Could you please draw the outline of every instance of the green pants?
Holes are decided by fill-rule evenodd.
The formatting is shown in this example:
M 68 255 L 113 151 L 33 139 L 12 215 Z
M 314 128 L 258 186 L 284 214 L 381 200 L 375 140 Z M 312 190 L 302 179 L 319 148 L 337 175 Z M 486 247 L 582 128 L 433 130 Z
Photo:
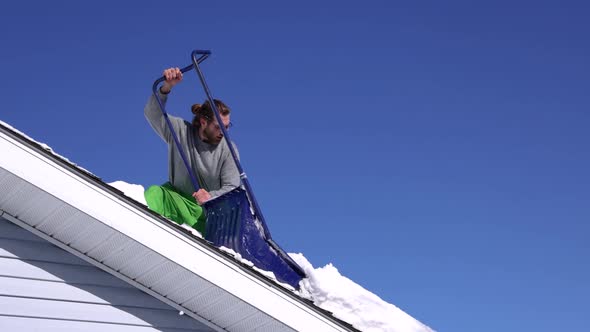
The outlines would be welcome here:
M 180 224 L 187 224 L 198 231 L 205 237 L 206 216 L 202 207 L 198 205 L 193 197 L 177 191 L 170 183 L 166 183 L 160 186 L 155 185 L 150 187 L 145 191 L 144 195 L 149 208 L 163 216 L 168 218 Z

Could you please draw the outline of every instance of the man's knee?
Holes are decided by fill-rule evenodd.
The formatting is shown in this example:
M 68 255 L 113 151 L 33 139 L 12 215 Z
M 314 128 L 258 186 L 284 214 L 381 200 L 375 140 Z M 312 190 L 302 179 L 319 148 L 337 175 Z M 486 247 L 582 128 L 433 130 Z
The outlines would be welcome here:
M 152 185 L 154 186 L 150 186 L 144 193 L 144 196 L 149 207 L 161 206 L 163 202 L 163 190 L 160 186 L 156 185 Z

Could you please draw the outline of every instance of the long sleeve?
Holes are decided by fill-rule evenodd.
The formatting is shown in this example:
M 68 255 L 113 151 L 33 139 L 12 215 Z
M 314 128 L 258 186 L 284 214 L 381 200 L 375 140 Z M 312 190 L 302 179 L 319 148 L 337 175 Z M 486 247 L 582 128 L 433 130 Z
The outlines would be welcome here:
M 241 185 L 241 181 L 238 169 L 234 161 L 228 147 L 227 152 L 224 156 L 225 157 L 221 166 L 220 179 L 221 189 L 215 190 L 209 192 L 212 198 L 218 197 L 240 186 Z M 231 142 L 237 157 L 239 158 L 239 153 L 235 144 Z
M 171 143 L 173 140 L 170 130 L 167 124 L 164 116 L 160 108 L 156 99 L 152 93 L 149 98 L 147 103 L 144 109 L 144 114 L 151 126 L 158 135 L 167 143 Z M 184 120 L 173 116 L 167 115 L 175 131 L 178 133 L 179 130 L 184 121 Z M 158 93 L 163 105 L 165 106 L 168 96 L 158 91 Z

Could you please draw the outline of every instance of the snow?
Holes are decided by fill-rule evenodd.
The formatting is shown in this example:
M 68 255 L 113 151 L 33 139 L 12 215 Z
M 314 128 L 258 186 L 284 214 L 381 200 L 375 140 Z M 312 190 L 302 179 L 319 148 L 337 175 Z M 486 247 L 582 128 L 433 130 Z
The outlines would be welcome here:
M 127 196 L 144 205 L 147 206 L 147 203 L 144 196 L 144 187 L 141 185 L 128 184 L 128 183 L 121 181 L 116 181 L 108 184 L 113 187 L 123 192 Z
M 304 270 L 308 277 L 301 281 L 299 292 L 286 284 L 278 282 L 272 272 L 260 270 L 250 262 L 242 258 L 239 254 L 228 248 L 220 248 L 225 252 L 229 253 L 235 259 L 247 265 L 301 297 L 311 300 L 316 306 L 331 312 L 336 317 L 353 325 L 356 329 L 367 332 L 433 332 L 433 330 L 415 319 L 397 307 L 384 301 L 376 295 L 339 273 L 337 268 L 330 264 L 320 268 L 314 268 L 302 253 L 289 254 Z M 144 188 L 140 185 L 130 184 L 123 181 L 116 181 L 108 184 L 121 191 L 127 196 L 142 204 L 147 205 L 144 196 Z M 60 158 L 79 168 L 78 166 L 56 153 L 47 145 L 37 142 L 4 122 L 0 121 L 2 125 L 41 145 L 45 149 Z M 180 225 L 196 236 L 201 237 L 200 233 L 185 225 Z M 181 310 L 180 315 L 184 314 Z
M 276 277 L 274 273 L 270 271 L 263 270 L 257 267 L 250 261 L 243 258 L 240 254 L 231 249 L 223 246 L 218 249 L 231 255 L 235 259 L 248 266 L 262 275 L 272 280 L 276 283 L 291 291 L 295 292 L 295 289 L 291 285 L 284 283 L 280 282 Z
M 221 250 L 229 254 L 237 260 L 249 266 L 261 274 L 304 298 L 311 300 L 317 306 L 333 313 L 335 317 L 349 323 L 359 330 L 369 332 L 432 332 L 434 331 L 397 307 L 384 301 L 376 295 L 339 273 L 337 268 L 330 264 L 320 268 L 314 268 L 303 254 L 288 253 L 304 270 L 308 277 L 301 282 L 299 291 L 284 283 L 280 283 L 272 272 L 259 269 L 251 262 L 242 258 L 240 254 L 228 248 L 220 247 Z M 117 181 L 109 184 L 125 193 L 129 197 L 145 205 L 145 200 L 143 195 L 144 189 L 141 185 L 129 184 L 123 181 Z
M 434 331 L 392 304 L 386 302 L 377 296 L 338 272 L 337 268 L 330 264 L 322 268 L 315 269 L 312 265 L 301 253 L 297 254 L 288 254 L 303 268 L 307 276 L 301 283 L 301 289 L 299 295 L 312 301 L 319 307 L 333 313 L 338 318 L 351 324 L 356 328 L 362 331 L 373 332 L 432 332 Z

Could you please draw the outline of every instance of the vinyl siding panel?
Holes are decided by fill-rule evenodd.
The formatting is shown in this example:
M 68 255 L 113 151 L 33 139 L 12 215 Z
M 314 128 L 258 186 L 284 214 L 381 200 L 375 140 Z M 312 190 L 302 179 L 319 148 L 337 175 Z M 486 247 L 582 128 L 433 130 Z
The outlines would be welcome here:
M 96 331 L 213 331 L 209 328 L 187 316 L 181 315 L 171 307 L 101 270 L 49 243 L 0 217 L 0 331 L 83 331 L 87 332 Z
M 49 331 L 72 332 L 106 332 L 104 331 L 113 332 L 181 332 L 196 331 L 191 329 L 167 328 L 157 328 L 146 326 L 141 326 L 123 325 L 99 323 L 94 322 L 65 320 L 47 319 L 35 317 L 7 317 L 0 316 L 0 326 L 3 331 L 43 332 Z

